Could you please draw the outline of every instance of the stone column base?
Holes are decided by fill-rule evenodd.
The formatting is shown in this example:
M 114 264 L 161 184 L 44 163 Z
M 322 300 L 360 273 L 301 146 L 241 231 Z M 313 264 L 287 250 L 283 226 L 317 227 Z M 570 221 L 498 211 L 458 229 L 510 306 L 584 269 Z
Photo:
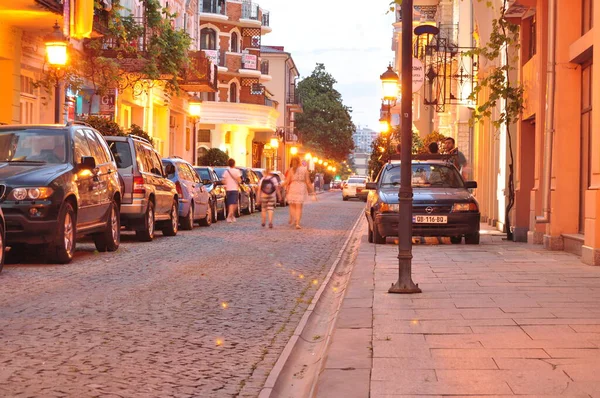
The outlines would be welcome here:
M 513 241 L 516 242 L 521 242 L 526 243 L 528 240 L 528 228 L 524 227 L 514 227 L 513 232 Z
M 562 236 L 558 236 L 544 235 L 543 238 L 543 244 L 545 249 L 553 251 L 564 251 L 564 240 Z
M 596 266 L 600 266 L 600 249 L 596 249 L 584 245 L 582 248 L 582 253 L 581 258 L 582 262 L 588 265 Z
M 543 244 L 543 240 L 544 234 L 543 232 L 533 231 L 528 231 L 527 234 L 527 243 L 532 245 L 539 244 Z

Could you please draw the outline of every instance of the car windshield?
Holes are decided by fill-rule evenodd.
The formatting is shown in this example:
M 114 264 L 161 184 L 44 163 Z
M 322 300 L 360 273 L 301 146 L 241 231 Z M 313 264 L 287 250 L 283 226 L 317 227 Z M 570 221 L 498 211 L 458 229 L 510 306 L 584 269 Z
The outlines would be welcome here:
M 195 168 L 195 169 L 201 180 L 205 181 L 206 180 L 211 180 L 210 174 L 208 169 L 202 168 Z
M 66 162 L 66 135 L 65 131 L 55 130 L 2 130 L 0 133 L 0 162 L 18 162 L 51 163 L 60 164 Z
M 348 181 L 349 184 L 365 184 L 365 179 L 361 178 L 350 178 Z
M 446 165 L 430 164 L 412 164 L 412 186 L 416 188 L 464 188 L 463 181 L 455 168 Z M 394 165 L 385 170 L 381 178 L 381 187 L 400 186 L 400 165 Z
M 254 171 L 259 179 L 262 179 L 263 177 L 264 176 L 262 171 L 258 170 L 254 170 Z

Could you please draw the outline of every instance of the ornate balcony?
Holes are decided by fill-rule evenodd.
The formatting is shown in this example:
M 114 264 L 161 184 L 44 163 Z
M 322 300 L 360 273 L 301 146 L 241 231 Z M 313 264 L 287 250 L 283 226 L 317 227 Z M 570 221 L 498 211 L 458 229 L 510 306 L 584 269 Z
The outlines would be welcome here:
M 192 92 L 216 92 L 218 83 L 217 78 L 217 71 L 218 67 L 210 60 L 206 56 L 203 51 L 189 52 L 190 66 L 183 74 L 183 79 L 178 85 L 185 90 Z
M 226 5 L 225 0 L 202 0 L 201 11 L 202 13 L 215 14 L 226 15 Z
M 35 2 L 48 10 L 57 14 L 63 14 L 63 1 L 61 0 L 35 0 Z

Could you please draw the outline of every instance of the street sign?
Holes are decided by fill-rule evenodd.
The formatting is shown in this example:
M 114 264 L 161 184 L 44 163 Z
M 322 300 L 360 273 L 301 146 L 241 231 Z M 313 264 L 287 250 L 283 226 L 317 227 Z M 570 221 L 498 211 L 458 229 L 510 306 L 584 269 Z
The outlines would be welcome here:
M 116 96 L 115 94 L 109 94 L 105 95 L 102 95 L 100 99 L 100 109 L 99 109 L 101 114 L 114 114 L 115 110 Z
M 424 83 L 425 79 L 425 73 L 423 64 L 418 58 L 413 58 L 412 65 L 413 69 L 412 78 L 413 93 L 418 92 L 422 87 Z

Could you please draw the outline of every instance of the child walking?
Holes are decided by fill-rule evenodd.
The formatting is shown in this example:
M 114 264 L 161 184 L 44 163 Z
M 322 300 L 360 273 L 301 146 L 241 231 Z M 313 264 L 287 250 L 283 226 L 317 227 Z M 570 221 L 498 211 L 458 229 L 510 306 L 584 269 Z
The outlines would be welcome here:
M 271 172 L 271 170 L 267 169 L 264 174 L 263 178 L 259 182 L 257 196 L 259 200 L 261 208 L 261 223 L 262 227 L 265 227 L 268 215 L 269 228 L 273 228 L 273 217 L 276 201 L 280 201 L 280 188 L 276 177 Z

